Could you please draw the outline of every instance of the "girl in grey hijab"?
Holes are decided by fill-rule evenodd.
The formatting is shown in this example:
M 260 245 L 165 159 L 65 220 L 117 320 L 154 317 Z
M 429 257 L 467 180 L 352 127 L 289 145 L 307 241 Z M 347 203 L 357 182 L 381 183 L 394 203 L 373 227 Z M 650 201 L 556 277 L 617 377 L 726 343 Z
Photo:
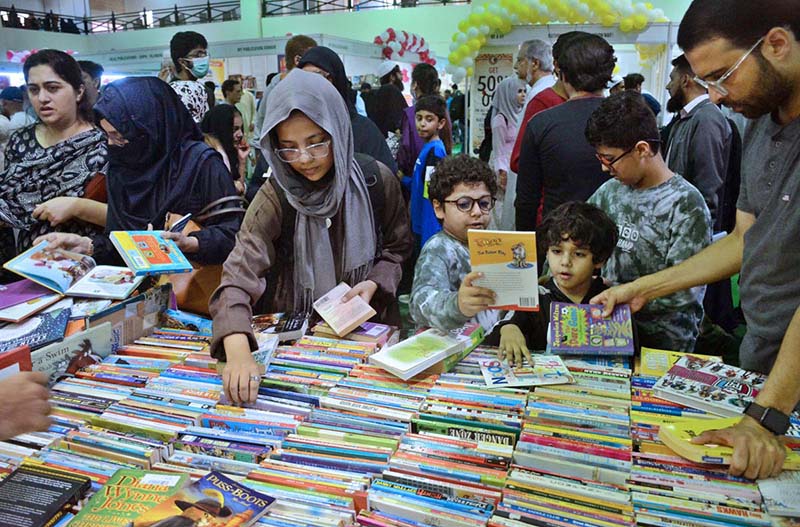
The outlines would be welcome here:
M 395 299 L 402 263 L 410 255 L 412 244 L 408 215 L 397 178 L 383 164 L 355 157 L 350 117 L 344 101 L 333 85 L 321 75 L 295 69 L 278 84 L 272 93 L 260 140 L 262 151 L 272 171 L 272 180 L 263 184 L 249 207 L 231 255 L 225 263 L 221 285 L 212 296 L 210 311 L 214 319 L 214 333 L 211 345 L 212 356 L 227 361 L 223 376 L 224 390 L 232 402 L 255 401 L 262 367 L 257 364 L 250 353 L 258 346 L 251 327 L 252 306 L 257 305 L 261 312 L 311 312 L 314 302 L 343 281 L 352 287 L 344 301 L 357 295 L 373 305 L 383 321 Z M 372 202 L 380 198 L 380 206 Z
M 523 105 L 527 90 L 527 84 L 514 75 L 503 80 L 498 86 L 494 94 L 492 105 L 492 152 L 489 163 L 498 176 L 498 192 L 496 205 L 492 212 L 492 221 L 490 228 L 505 230 L 515 230 L 514 223 L 514 202 L 516 195 L 516 174 L 510 170 L 509 164 L 523 111 Z

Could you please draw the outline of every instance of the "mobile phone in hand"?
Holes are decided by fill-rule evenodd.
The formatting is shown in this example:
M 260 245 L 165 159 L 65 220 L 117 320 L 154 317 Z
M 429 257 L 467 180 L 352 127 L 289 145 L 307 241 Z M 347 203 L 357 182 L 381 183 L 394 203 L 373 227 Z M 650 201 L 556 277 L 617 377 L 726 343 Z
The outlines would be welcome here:
M 178 220 L 170 227 L 169 232 L 181 232 L 186 226 L 190 220 L 193 214 L 189 213 L 182 217 Z

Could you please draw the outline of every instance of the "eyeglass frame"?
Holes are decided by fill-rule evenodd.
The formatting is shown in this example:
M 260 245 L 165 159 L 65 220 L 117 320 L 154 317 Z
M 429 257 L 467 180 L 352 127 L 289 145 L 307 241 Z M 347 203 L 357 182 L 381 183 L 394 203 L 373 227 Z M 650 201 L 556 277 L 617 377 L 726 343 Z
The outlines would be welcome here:
M 694 74 L 693 81 L 707 90 L 713 89 L 724 97 L 729 95 L 729 91 L 721 84 L 733 75 L 733 74 L 741 65 L 765 40 L 766 36 L 763 36 L 746 52 L 742 55 L 736 63 L 730 68 L 718 79 L 714 81 L 707 81 Z
M 330 155 L 330 146 L 333 140 L 329 139 L 324 141 L 310 145 L 304 148 L 291 148 L 273 149 L 273 151 L 280 160 L 289 163 L 293 163 L 299 161 L 304 153 L 311 159 L 322 159 Z M 315 156 L 310 153 L 309 150 L 320 145 L 326 145 L 326 151 L 324 155 L 319 156 Z M 296 159 L 290 161 L 284 158 L 282 154 L 285 152 L 295 152 L 299 155 Z
M 608 160 L 599 154 L 595 152 L 595 157 L 605 166 L 609 168 L 613 168 L 613 165 L 621 159 L 631 153 L 635 150 L 637 145 L 641 142 L 645 142 L 649 144 L 654 143 L 661 143 L 661 139 L 645 139 L 636 142 L 633 146 L 618 156 L 612 159 L 613 160 Z
M 488 213 L 495 207 L 497 199 L 493 196 L 483 196 L 479 198 L 473 198 L 469 196 L 463 196 L 455 200 L 442 200 L 443 203 L 452 203 L 456 205 L 457 209 L 461 212 L 467 213 L 471 212 L 474 208 L 477 203 L 478 207 L 481 212 Z M 480 200 L 487 198 L 488 197 L 491 201 L 490 206 L 485 209 L 480 205 Z M 470 200 L 470 204 L 468 208 L 462 209 L 457 203 L 462 200 Z

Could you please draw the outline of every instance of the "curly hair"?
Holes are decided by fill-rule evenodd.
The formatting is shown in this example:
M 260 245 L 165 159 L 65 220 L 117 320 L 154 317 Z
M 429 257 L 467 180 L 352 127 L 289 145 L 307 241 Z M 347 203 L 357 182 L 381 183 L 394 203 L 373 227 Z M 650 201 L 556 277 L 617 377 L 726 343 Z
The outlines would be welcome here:
M 443 157 L 437 164 L 429 185 L 429 199 L 442 202 L 450 196 L 457 184 L 478 185 L 483 182 L 493 197 L 497 194 L 497 184 L 495 174 L 487 163 L 479 159 L 463 155 Z
M 604 147 L 626 149 L 632 148 L 640 141 L 647 141 L 655 154 L 659 151 L 660 137 L 655 117 L 641 94 L 633 91 L 626 91 L 609 96 L 603 100 L 587 121 L 585 132 L 586 139 L 593 147 L 604 146 Z
M 537 232 L 537 244 L 539 253 L 545 255 L 550 247 L 559 244 L 563 241 L 570 240 L 576 245 L 588 248 L 592 254 L 593 263 L 603 263 L 610 257 L 618 241 L 618 229 L 614 221 L 601 209 L 593 205 L 583 202 L 572 201 L 562 204 L 545 217 Z

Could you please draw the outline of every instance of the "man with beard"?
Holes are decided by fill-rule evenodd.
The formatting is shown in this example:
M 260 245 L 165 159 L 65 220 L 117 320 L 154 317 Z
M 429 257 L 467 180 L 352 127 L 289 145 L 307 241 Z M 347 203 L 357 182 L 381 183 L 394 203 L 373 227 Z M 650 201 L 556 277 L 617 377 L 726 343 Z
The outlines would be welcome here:
M 753 120 L 744 139 L 740 190 L 735 231 L 681 264 L 610 289 L 590 301 L 605 304 L 607 314 L 617 303 L 630 303 L 633 310 L 640 309 L 648 300 L 688 288 L 720 280 L 739 272 L 742 307 L 748 326 L 740 351 L 741 367 L 770 374 L 763 388 L 735 426 L 699 435 L 693 442 L 722 444 L 734 447 L 730 473 L 751 478 L 774 476 L 780 472 L 786 454 L 782 438 L 789 426 L 788 416 L 800 401 L 800 281 L 797 270 L 800 266 L 800 207 L 796 206 L 800 191 L 800 15 L 796 0 L 694 0 L 681 23 L 677 40 L 701 85 L 707 86 L 712 102 L 723 104 Z
M 716 228 L 719 217 L 719 205 L 731 155 L 731 128 L 721 110 L 708 98 L 708 91 L 694 80 L 694 74 L 685 56 L 681 55 L 673 61 L 667 89 L 670 96 L 667 106 L 669 113 L 678 113 L 678 120 L 672 127 L 666 149 L 667 166 L 697 188 L 703 196 L 711 216 L 711 224 Z
M 720 109 L 710 101 L 707 89 L 694 81 L 692 69 L 683 54 L 672 61 L 673 68 L 666 88 L 671 95 L 666 108 L 671 113 L 678 113 L 678 118 L 671 130 L 668 145 L 661 145 L 667 150 L 666 159 L 669 169 L 681 175 L 701 192 L 711 214 L 712 224 L 717 229 L 719 206 L 730 157 L 732 133 L 731 127 Z
M 402 72 L 396 63 L 384 60 L 380 65 L 377 72 L 380 79 L 381 87 L 371 95 L 367 108 L 368 115 L 376 124 L 385 138 L 389 131 L 395 133 L 399 130 L 403 112 L 408 105 L 402 92 L 404 88 Z

